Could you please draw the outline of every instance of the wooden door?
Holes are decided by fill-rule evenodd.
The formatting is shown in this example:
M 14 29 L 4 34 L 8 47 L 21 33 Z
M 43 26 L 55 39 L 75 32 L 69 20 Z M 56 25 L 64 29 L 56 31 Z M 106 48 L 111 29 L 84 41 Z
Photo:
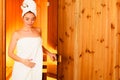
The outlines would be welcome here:
M 58 80 L 119 80 L 120 78 L 120 29 L 120 0 L 71 0 L 59 0 L 58 17 L 58 53 L 63 56 L 62 57 L 62 62 L 58 64 Z

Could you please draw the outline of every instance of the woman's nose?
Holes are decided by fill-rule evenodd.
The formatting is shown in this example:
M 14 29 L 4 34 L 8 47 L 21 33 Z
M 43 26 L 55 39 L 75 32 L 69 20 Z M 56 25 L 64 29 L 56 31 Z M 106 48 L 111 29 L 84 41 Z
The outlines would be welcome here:
M 29 23 L 32 24 L 33 22 L 34 21 L 30 20 Z

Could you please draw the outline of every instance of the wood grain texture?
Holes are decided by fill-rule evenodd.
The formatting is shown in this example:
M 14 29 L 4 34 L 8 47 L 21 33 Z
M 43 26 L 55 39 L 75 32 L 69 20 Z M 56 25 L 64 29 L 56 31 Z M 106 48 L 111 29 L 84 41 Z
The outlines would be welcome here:
M 120 53 L 119 45 L 120 41 L 119 34 L 120 28 L 119 24 L 120 6 L 119 1 L 115 0 L 66 0 L 59 0 L 59 6 L 58 29 L 58 53 L 62 55 L 62 61 L 58 66 L 58 80 L 119 80 L 120 76 L 120 67 L 119 51 Z

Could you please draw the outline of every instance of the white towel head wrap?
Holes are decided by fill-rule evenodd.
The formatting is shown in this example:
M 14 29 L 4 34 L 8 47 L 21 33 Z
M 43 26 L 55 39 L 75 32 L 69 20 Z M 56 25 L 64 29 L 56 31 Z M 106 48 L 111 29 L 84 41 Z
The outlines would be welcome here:
M 24 14 L 30 11 L 33 13 L 34 13 L 35 17 L 37 15 L 36 12 L 36 2 L 35 4 L 34 0 L 24 0 L 22 5 L 21 8 L 23 12 L 22 11 L 22 16 L 23 18 Z

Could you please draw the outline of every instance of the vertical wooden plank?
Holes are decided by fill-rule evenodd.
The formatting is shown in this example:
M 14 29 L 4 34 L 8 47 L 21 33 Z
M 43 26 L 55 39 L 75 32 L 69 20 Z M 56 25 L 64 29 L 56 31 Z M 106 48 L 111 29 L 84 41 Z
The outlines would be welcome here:
M 57 49 L 57 24 L 58 26 L 57 21 L 57 17 L 58 17 L 57 13 L 58 9 L 57 11 L 58 7 L 58 3 L 57 5 L 58 1 L 59 0 L 48 0 L 49 5 L 48 8 L 48 35 L 47 33 L 48 37 L 47 35 L 48 39 L 47 41 L 48 43 L 52 48 Z
M 2 60 L 3 62 L 2 57 L 3 51 L 2 53 L 3 49 L 2 40 L 3 42 L 2 38 L 3 40 L 3 34 L 0 34 L 0 45 L 1 43 L 0 48 L 0 79 L 2 80 L 3 78 L 3 74 L 2 70 L 3 66 L 2 68 L 3 63 Z M 1 16 L 0 23 L 0 31 L 3 32 L 3 2 L 4 1 L 0 0 L 0 18 Z
M 6 1 L 4 0 L 3 1 L 3 43 L 2 41 L 3 45 L 3 57 L 2 55 L 3 59 L 3 66 L 2 64 L 3 68 L 2 67 L 3 74 L 3 80 L 6 80 L 6 33 L 5 20 L 5 13 L 6 15 L 5 10 L 6 6 L 5 8 L 6 3 L 5 5 Z
M 91 10 L 92 9 L 91 6 L 91 1 L 90 0 L 86 1 L 88 0 L 82 0 L 82 3 L 80 4 L 84 4 L 82 6 L 82 10 L 84 10 L 84 12 L 83 12 L 81 17 L 82 21 L 82 24 L 81 22 L 82 26 L 80 25 L 80 29 L 82 27 L 82 32 L 83 36 L 80 38 L 83 39 L 82 46 L 81 51 L 82 49 L 82 60 L 81 67 L 82 65 L 81 69 L 82 67 L 81 71 L 82 69 L 81 74 L 82 74 L 81 77 L 82 80 L 89 80 L 90 78 L 91 76 L 92 78 L 91 74 L 91 70 L 90 67 L 91 69 L 93 65 L 90 64 L 92 64 L 91 61 L 92 54 L 88 51 L 91 51 L 91 42 L 90 44 L 91 40 L 91 36 L 90 38 L 91 34 L 91 30 L 89 29 L 92 29 L 91 22 L 92 17 Z M 86 77 L 87 75 L 88 77 Z M 85 4 L 87 5 L 84 5 Z
M 116 6 L 117 0 L 112 0 L 108 2 L 109 6 L 108 4 L 108 12 L 109 10 L 108 17 L 108 24 L 109 28 L 108 26 L 109 32 L 108 37 L 109 35 L 108 40 L 109 43 L 107 44 L 109 45 L 108 56 L 109 57 L 108 60 L 110 62 L 107 63 L 108 67 L 107 69 L 108 69 L 107 79 L 115 80 L 119 79 L 118 76 L 118 69 L 115 68 L 116 65 L 118 65 L 118 55 L 117 57 L 118 53 L 117 51 L 118 47 L 117 42 L 117 37 L 116 36 L 118 27 L 117 20 L 118 20 L 117 17 L 118 16 L 117 13 L 117 7 Z
M 2 33 L 3 29 L 3 18 L 2 20 L 3 16 L 3 3 L 2 5 L 3 1 L 1 0 L 0 1 L 0 18 L 1 16 L 0 23 L 0 30 Z M 3 62 L 2 57 L 2 53 L 3 49 L 2 51 L 3 47 L 4 46 L 0 45 L 0 72 L 1 70 L 0 75 L 1 76 L 0 79 L 2 80 L 3 79 L 2 68 L 3 68 L 2 65 L 3 64 L 2 60 Z M 0 36 L 0 43 L 1 45 L 3 40 L 1 39 L 3 39 L 3 35 L 1 33 Z
M 1 16 L 0 23 L 0 27 L 1 25 L 0 30 L 2 33 L 3 27 L 3 18 L 2 20 L 3 16 L 3 3 L 2 5 L 3 1 L 1 0 L 0 1 L 0 18 Z M 2 80 L 3 78 L 3 77 L 2 67 L 3 69 L 2 65 L 3 64 L 2 60 L 3 62 L 2 57 L 2 53 L 3 49 L 2 51 L 3 47 L 4 46 L 0 45 L 0 72 L 1 70 L 0 75 L 0 79 Z M 0 35 L 0 44 L 2 44 L 2 42 L 3 40 L 2 41 L 3 37 L 2 39 L 3 35 L 1 34 Z
M 82 65 L 78 63 L 80 62 L 81 62 L 80 55 L 80 53 L 78 53 L 82 50 L 79 50 L 80 48 L 78 44 L 79 44 L 79 41 L 81 44 L 81 40 L 80 37 L 81 39 L 81 34 L 80 29 L 81 31 L 80 27 L 78 27 L 81 22 L 80 21 L 80 15 L 81 17 L 80 12 L 80 8 L 79 10 L 80 6 L 80 0 L 75 0 L 74 3 L 73 7 L 74 5 L 74 11 L 71 11 L 74 13 L 71 13 L 75 15 L 71 17 L 73 18 L 71 19 L 74 19 L 74 27 L 75 25 L 74 32 L 75 30 L 74 40 L 72 41 L 76 41 L 74 43 L 74 52 L 72 53 L 76 53 L 74 55 L 74 80 L 81 80 L 81 78 L 80 74 L 81 76 L 80 71 L 82 70 L 80 65 Z M 79 35 L 79 39 L 78 37 Z M 78 61 L 79 61 L 79 62 L 78 62 Z
M 74 72 L 73 70 L 74 66 L 73 68 L 74 62 L 74 50 L 75 46 L 74 48 L 75 31 L 74 21 L 74 17 L 70 15 L 73 15 L 75 7 L 74 6 L 74 0 L 59 0 L 59 15 L 58 19 L 59 17 L 58 22 L 59 20 L 58 27 L 59 25 L 58 30 L 59 30 L 58 33 L 58 51 L 61 55 L 62 53 L 62 61 L 59 65 L 58 63 L 58 80 L 73 80 L 73 76 L 74 78 L 73 74 Z M 65 64 L 67 65 L 64 65 Z
M 118 59 L 117 57 L 118 62 L 117 60 L 118 64 L 117 63 L 115 67 L 115 71 L 116 73 L 115 74 L 115 78 L 116 76 L 119 80 L 120 78 L 120 53 L 119 55 L 120 51 L 120 0 L 117 0 L 116 4 L 117 8 L 117 14 L 118 18 L 117 16 L 118 20 L 117 23 L 118 21 L 117 33 L 116 32 L 117 38 L 117 53 Z M 118 74 L 116 74 L 117 73 L 118 71 Z
M 0 38 L 0 80 L 5 80 L 5 1 L 1 0 L 0 1 L 0 33 L 1 31 Z

